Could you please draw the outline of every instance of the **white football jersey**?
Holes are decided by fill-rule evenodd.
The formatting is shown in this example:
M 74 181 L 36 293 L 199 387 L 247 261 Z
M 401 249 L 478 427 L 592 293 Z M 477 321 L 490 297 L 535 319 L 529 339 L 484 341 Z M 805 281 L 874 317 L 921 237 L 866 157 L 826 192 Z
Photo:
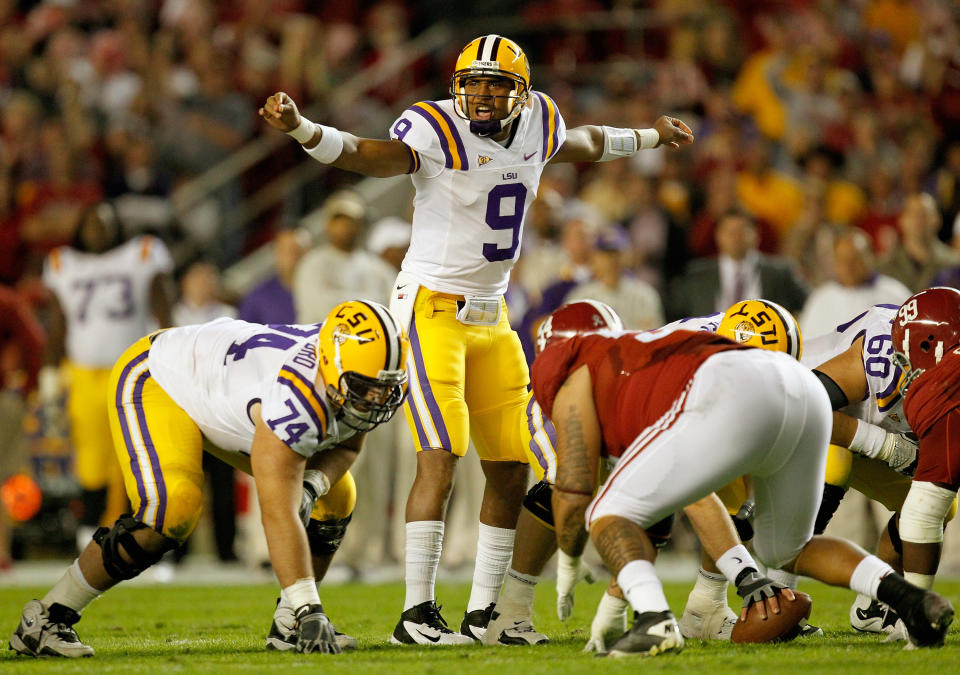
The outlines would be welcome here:
M 174 266 L 171 257 L 163 242 L 149 235 L 136 237 L 104 253 L 97 254 L 81 252 L 69 247 L 60 247 L 50 253 L 44 263 L 43 282 L 55 293 L 66 319 L 66 353 L 71 360 L 81 366 L 96 368 L 110 368 L 127 347 L 156 327 L 149 300 L 151 282 L 157 274 L 170 272 Z
M 882 304 L 874 306 L 828 333 L 804 342 L 801 363 L 813 369 L 847 350 L 854 341 L 863 336 L 862 358 L 867 384 L 867 395 L 864 400 L 850 403 L 842 412 L 895 433 L 909 432 L 910 428 L 903 413 L 901 396 L 898 387 L 903 371 L 891 361 L 893 352 L 891 334 L 892 322 L 900 306 L 889 304 Z
M 415 190 L 412 240 L 401 268 L 423 285 L 435 291 L 467 295 L 492 295 L 505 293 L 511 268 L 518 257 L 525 213 L 535 198 L 543 168 L 565 141 L 565 124 L 556 105 L 547 95 L 533 90 L 528 107 L 513 121 L 511 135 L 504 144 L 471 133 L 468 121 L 455 114 L 453 100 L 418 102 L 406 110 L 391 127 L 390 137 L 401 141 L 411 149 L 411 173 Z
M 149 370 L 156 381 L 199 427 L 206 438 L 225 451 L 249 454 L 253 439 L 255 425 L 250 416 L 251 406 L 260 402 L 262 419 L 285 444 L 299 454 L 308 457 L 354 435 L 355 431 L 345 425 L 340 429 L 328 405 L 323 387 L 317 387 L 317 337 L 320 325 L 264 325 L 224 318 L 203 324 L 170 329 L 157 335 L 150 349 Z

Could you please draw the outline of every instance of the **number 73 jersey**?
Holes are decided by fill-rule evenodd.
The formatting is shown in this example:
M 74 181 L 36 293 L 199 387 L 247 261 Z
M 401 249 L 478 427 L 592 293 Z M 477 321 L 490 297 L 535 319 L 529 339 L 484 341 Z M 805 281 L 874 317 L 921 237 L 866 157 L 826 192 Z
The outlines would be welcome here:
M 911 431 L 903 410 L 903 403 L 898 384 L 904 373 L 892 362 L 893 346 L 891 336 L 892 323 L 900 306 L 883 304 L 874 306 L 837 327 L 831 332 L 806 341 L 801 361 L 806 366 L 814 368 L 844 352 L 859 338 L 863 338 L 861 355 L 868 392 L 864 400 L 851 402 L 842 411 L 856 418 L 879 426 L 890 432 L 903 433 Z
M 565 142 L 565 124 L 554 102 L 545 94 L 533 91 L 525 108 L 511 126 L 509 137 L 502 143 L 471 133 L 468 122 L 455 113 L 452 100 L 418 102 L 406 110 L 391 127 L 390 137 L 404 143 L 410 149 L 410 171 L 415 189 L 412 240 L 401 269 L 432 290 L 461 295 L 493 295 L 505 293 L 511 268 L 519 254 L 524 215 L 537 194 L 542 169 Z
M 346 426 L 340 429 L 326 399 L 322 383 L 317 384 L 317 344 L 319 325 L 264 325 L 229 319 L 219 319 L 209 323 L 170 329 L 158 334 L 151 345 L 148 364 L 151 375 L 164 391 L 186 412 L 208 440 L 221 449 L 249 455 L 255 427 L 251 414 L 252 407 L 259 402 L 263 421 L 291 450 L 307 457 L 353 435 L 354 431 Z

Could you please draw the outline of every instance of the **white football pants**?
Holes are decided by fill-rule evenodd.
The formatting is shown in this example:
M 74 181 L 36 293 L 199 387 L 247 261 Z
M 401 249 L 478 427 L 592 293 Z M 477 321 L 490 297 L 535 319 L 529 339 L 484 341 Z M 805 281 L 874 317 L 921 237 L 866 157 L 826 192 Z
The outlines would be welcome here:
M 703 363 L 673 407 L 655 423 L 646 428 L 625 452 L 587 510 L 587 523 L 608 515 L 622 516 L 646 528 L 742 475 L 753 476 L 756 506 L 754 547 L 757 558 L 770 567 L 778 567 L 794 558 L 812 536 L 815 518 L 820 503 L 832 415 L 826 391 L 810 370 L 784 354 L 757 350 L 720 352 Z

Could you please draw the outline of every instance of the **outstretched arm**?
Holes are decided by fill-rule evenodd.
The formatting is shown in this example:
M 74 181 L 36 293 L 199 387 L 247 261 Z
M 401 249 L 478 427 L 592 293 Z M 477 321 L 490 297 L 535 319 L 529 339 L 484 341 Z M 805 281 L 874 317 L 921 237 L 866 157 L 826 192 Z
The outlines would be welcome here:
M 405 174 L 409 171 L 411 157 L 409 149 L 401 141 L 360 138 L 333 128 L 314 124 L 301 116 L 293 100 L 285 92 L 277 92 L 268 98 L 258 113 L 271 126 L 295 137 L 311 156 L 320 161 L 342 169 L 374 177 L 386 177 Z
M 565 142 L 551 160 L 557 162 L 568 162 L 603 161 L 633 154 L 637 149 L 658 147 L 664 145 L 675 148 L 692 143 L 694 139 L 693 134 L 689 127 L 679 119 L 665 116 L 661 116 L 655 123 L 653 129 L 642 129 L 625 130 L 593 125 L 589 125 L 568 129 Z M 611 135 L 632 130 L 636 140 L 631 152 L 629 147 L 621 148 L 622 143 L 615 140 L 611 149 Z

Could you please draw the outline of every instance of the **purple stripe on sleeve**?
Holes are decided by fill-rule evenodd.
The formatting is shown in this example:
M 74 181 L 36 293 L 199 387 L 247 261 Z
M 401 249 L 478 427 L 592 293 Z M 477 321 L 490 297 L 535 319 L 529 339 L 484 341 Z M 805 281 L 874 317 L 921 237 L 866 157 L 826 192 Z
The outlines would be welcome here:
M 320 405 L 325 417 L 329 418 L 329 414 L 323 399 L 316 390 L 313 383 L 308 378 L 289 366 L 283 366 L 281 369 L 282 372 L 286 372 L 292 375 L 307 387 L 309 391 L 313 392 L 315 398 Z
M 549 132 L 549 119 L 547 105 L 543 96 L 538 92 L 534 92 L 540 103 L 542 118 L 542 158 L 545 163 L 549 159 L 547 155 L 547 148 Z
M 446 122 L 454 139 L 460 160 L 462 170 L 466 171 L 469 167 L 468 159 L 462 139 L 452 119 L 441 109 L 439 105 L 434 102 L 424 102 L 438 113 Z
M 320 419 L 310 405 L 309 402 L 297 386 L 291 382 L 282 378 L 278 378 L 278 382 L 284 385 L 290 389 L 298 399 L 306 410 L 308 414 L 313 421 L 320 434 L 325 434 L 326 430 Z
M 554 127 L 552 135 L 553 151 L 552 149 L 551 157 L 556 154 L 559 149 L 558 139 L 560 118 L 559 109 L 551 98 L 551 102 L 553 105 L 553 111 L 551 116 L 554 124 Z
M 434 117 L 428 112 L 418 106 L 409 108 L 423 117 L 434 129 L 440 140 L 440 145 L 445 157 L 445 167 L 449 169 L 453 168 L 453 156 L 450 151 L 447 139 L 441 127 Z
M 535 398 L 531 397 L 526 408 L 528 427 L 531 437 L 529 443 L 530 450 L 537 459 L 538 463 L 546 474 L 548 469 L 548 465 L 542 449 L 536 438 L 537 430 L 535 426 L 534 419 L 533 408 L 536 402 Z
M 451 442 L 436 400 L 434 396 L 427 376 L 416 326 L 416 316 L 411 320 L 409 336 L 411 345 L 411 353 L 414 359 L 420 386 L 434 425 L 436 427 L 442 448 L 448 451 L 453 451 Z
M 125 445 L 130 461 L 131 470 L 135 480 L 140 501 L 140 505 L 135 517 L 141 521 L 146 507 L 146 494 L 141 471 L 125 414 L 122 395 L 126 381 L 132 369 L 148 357 L 149 352 L 145 351 L 128 362 L 121 373 L 115 394 L 115 404 Z
M 135 384 L 132 398 L 132 402 L 137 413 L 138 425 L 151 465 L 158 494 L 158 500 L 156 520 L 154 528 L 162 533 L 164 525 L 165 512 L 167 504 L 167 493 L 156 448 L 150 435 L 142 403 L 142 396 L 144 385 L 150 377 L 149 368 L 139 376 Z

